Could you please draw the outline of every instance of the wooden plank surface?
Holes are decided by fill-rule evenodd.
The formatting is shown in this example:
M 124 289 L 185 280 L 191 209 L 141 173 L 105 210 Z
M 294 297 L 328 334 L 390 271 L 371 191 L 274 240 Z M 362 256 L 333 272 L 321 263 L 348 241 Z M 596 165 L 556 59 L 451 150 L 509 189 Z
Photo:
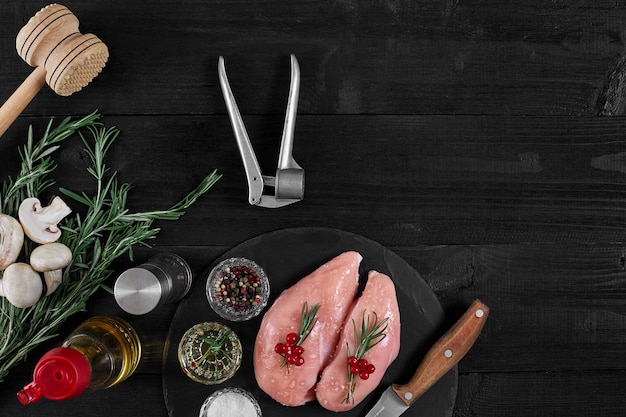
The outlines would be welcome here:
M 159 251 L 178 252 L 189 262 L 198 280 L 211 262 L 233 246 L 262 233 L 290 227 L 312 226 L 344 229 L 377 241 L 399 254 L 419 272 L 438 297 L 451 324 L 476 297 L 491 306 L 491 316 L 477 344 L 459 366 L 459 389 L 453 416 L 615 416 L 626 412 L 626 361 L 626 253 L 625 240 L 626 127 L 624 86 L 626 5 L 609 0 L 569 2 L 468 0 L 464 1 L 303 1 L 197 0 L 140 2 L 75 0 L 64 3 L 81 19 L 81 32 L 98 34 L 109 46 L 112 59 L 95 82 L 70 98 L 59 97 L 46 86 L 0 141 L 0 178 L 15 174 L 19 163 L 17 148 L 25 143 L 29 124 L 40 137 L 51 116 L 84 115 L 98 108 L 106 125 L 119 127 L 122 133 L 111 150 L 109 163 L 121 180 L 134 184 L 128 204 L 135 210 L 166 208 L 178 200 L 214 168 L 224 177 L 177 222 L 158 222 L 162 230 L 151 249 L 136 249 L 134 261 L 121 258 L 114 266 L 120 272 Z M 60 336 L 38 348 L 0 384 L 0 416 L 167 416 L 162 394 L 160 352 L 176 305 L 166 305 L 145 316 L 133 317 L 121 311 L 110 294 L 101 291 L 59 330 Z M 148 351 L 135 375 L 119 386 L 60 403 L 43 400 L 24 409 L 14 395 L 29 379 L 36 360 L 81 321 L 94 314 L 122 315 L 142 333 Z M 247 205 L 247 185 L 217 79 L 217 58 L 224 54 L 230 82 L 264 173 L 274 173 L 289 83 L 289 53 L 296 53 L 303 71 L 293 156 L 307 171 L 305 200 L 282 210 L 265 210 Z M 44 3 L 0 0 L 0 101 L 9 96 L 31 70 L 14 51 L 15 34 Z M 79 139 L 68 142 L 56 153 L 58 185 L 79 191 L 92 189 Z
M 136 2 L 113 0 L 97 2 L 80 0 L 71 2 L 71 8 L 80 19 L 82 31 L 98 34 L 112 50 L 110 64 L 89 88 L 69 101 L 45 90 L 27 111 L 31 114 L 67 114 L 97 103 L 100 109 L 109 113 L 156 114 L 200 114 L 225 112 L 216 73 L 218 55 L 225 55 L 233 89 L 248 113 L 283 113 L 288 86 L 288 54 L 294 53 L 301 58 L 303 95 L 299 110 L 304 114 L 516 114 L 573 115 L 620 114 L 623 110 L 620 72 L 624 65 L 622 35 L 626 27 L 626 6 L 611 1 L 551 2 L 528 0 L 515 2 L 479 1 L 391 1 L 387 2 L 231 1 Z M 38 1 L 7 2 L 0 17 L 0 37 L 3 52 L 0 97 L 7 97 L 30 70 L 14 51 L 13 39 L 26 20 L 42 6 Z
M 233 245 L 250 237 L 250 230 L 257 233 L 303 225 L 348 229 L 389 245 L 525 243 L 623 242 L 624 230 L 626 117 L 605 118 L 477 116 L 300 116 L 297 120 L 294 157 L 306 169 L 306 200 L 285 210 L 262 210 L 247 205 L 247 184 L 228 118 L 223 116 L 105 116 L 104 122 L 122 131 L 111 153 L 111 166 L 119 172 L 120 180 L 135 184 L 129 200 L 135 210 L 171 205 L 194 187 L 201 178 L 216 168 L 225 178 L 181 220 L 180 227 L 193 226 L 182 236 L 173 224 L 163 231 L 171 243 L 200 246 L 207 242 L 207 230 L 196 225 L 228 224 L 227 228 L 216 228 L 208 238 L 220 244 Z M 245 120 L 263 171 L 270 176 L 275 170 L 283 120 L 280 116 L 245 116 Z M 78 191 L 93 189 L 91 178 L 83 174 L 86 162 L 78 138 L 62 148 L 57 156 L 62 186 Z M 0 167 L 0 172 L 15 175 L 18 145 L 23 142 L 29 122 L 37 121 L 36 131 L 42 134 L 48 120 L 25 118 L 17 122 L 3 140 L 13 162 Z M 377 228 L 362 219 L 376 219 Z M 162 186 L 175 182 L 175 187 Z

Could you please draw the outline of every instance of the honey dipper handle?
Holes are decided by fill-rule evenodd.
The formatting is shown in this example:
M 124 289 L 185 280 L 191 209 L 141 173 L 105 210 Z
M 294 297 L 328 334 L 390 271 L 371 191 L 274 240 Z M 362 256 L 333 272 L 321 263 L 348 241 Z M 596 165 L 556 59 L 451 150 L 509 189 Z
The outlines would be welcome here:
M 2 136 L 5 132 L 31 101 L 43 86 L 45 84 L 46 72 L 42 65 L 35 68 L 32 72 L 0 108 L 0 136 Z

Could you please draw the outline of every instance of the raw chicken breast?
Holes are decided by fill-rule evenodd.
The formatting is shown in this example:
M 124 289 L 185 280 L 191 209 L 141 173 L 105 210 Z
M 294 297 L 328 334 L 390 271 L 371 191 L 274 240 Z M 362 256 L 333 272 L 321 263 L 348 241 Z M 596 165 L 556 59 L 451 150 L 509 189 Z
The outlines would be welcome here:
M 260 388 L 281 404 L 289 406 L 298 406 L 315 399 L 314 387 L 321 371 L 328 363 L 338 341 L 340 330 L 358 289 L 358 271 L 362 256 L 357 252 L 352 251 L 343 253 L 329 261 L 282 293 L 264 315 L 254 346 L 254 368 L 255 376 Z M 298 333 L 301 325 L 301 313 L 305 301 L 310 309 L 319 303 L 320 307 L 317 313 L 317 321 L 308 337 L 302 344 L 304 363 L 300 366 L 290 365 L 281 367 L 284 358 L 273 350 L 277 343 L 285 343 L 287 333 Z
M 344 325 L 338 345 L 332 361 L 325 369 L 316 387 L 316 397 L 320 404 L 325 408 L 332 411 L 345 411 L 353 408 L 378 386 L 387 368 L 398 355 L 400 347 L 400 315 L 396 297 L 395 287 L 391 279 L 386 275 L 375 271 L 369 271 L 368 280 L 361 296 L 356 300 Z M 351 399 L 347 399 L 349 390 L 348 367 L 348 346 L 352 355 L 355 351 L 355 326 L 359 334 L 364 317 L 366 323 L 369 315 L 370 329 L 376 319 L 373 312 L 377 315 L 379 323 L 387 317 L 387 326 L 384 339 L 365 353 L 363 357 L 369 363 L 374 365 L 376 369 L 366 380 L 361 379 L 358 375 L 354 375 L 354 389 Z

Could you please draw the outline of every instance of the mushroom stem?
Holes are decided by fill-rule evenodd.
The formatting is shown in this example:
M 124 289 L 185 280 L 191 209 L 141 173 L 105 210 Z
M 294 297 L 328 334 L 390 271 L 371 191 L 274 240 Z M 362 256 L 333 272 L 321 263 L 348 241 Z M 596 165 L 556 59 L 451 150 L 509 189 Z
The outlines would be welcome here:
M 54 292 L 60 285 L 62 281 L 62 277 L 63 273 L 62 269 L 56 269 L 58 270 L 47 271 L 43 272 L 44 278 L 46 285 L 46 291 L 45 296 L 48 296 Z

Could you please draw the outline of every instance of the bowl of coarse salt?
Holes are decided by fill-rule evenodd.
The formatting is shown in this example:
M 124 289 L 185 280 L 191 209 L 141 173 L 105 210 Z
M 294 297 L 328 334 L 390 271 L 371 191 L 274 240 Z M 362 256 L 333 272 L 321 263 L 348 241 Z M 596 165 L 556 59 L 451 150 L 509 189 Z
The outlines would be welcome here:
M 251 393 L 243 389 L 235 387 L 228 387 L 215 392 L 206 399 L 201 407 L 199 417 L 222 417 L 226 416 L 251 417 L 263 417 L 258 403 Z

